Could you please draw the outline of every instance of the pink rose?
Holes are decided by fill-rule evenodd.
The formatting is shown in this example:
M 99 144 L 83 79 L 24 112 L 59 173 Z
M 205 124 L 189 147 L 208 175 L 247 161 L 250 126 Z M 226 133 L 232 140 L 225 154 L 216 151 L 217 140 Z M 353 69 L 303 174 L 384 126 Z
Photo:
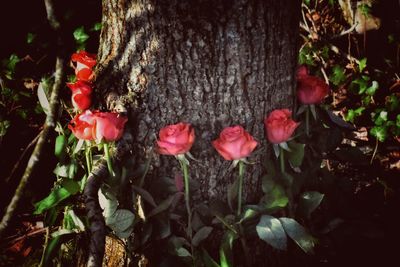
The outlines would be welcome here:
M 79 110 L 85 110 L 89 108 L 91 104 L 91 99 L 92 87 L 87 83 L 82 81 L 78 81 L 74 83 L 67 83 L 67 86 L 71 89 L 72 93 L 72 103 L 75 108 Z
M 94 114 L 96 122 L 94 133 L 95 139 L 98 141 L 115 141 L 121 138 L 124 130 L 124 126 L 128 119 L 124 116 L 119 115 L 118 113 L 112 112 L 95 112 Z
M 300 123 L 295 122 L 291 118 L 291 112 L 287 109 L 276 110 L 272 111 L 268 117 L 264 121 L 265 128 L 268 140 L 272 143 L 277 144 L 287 141 L 292 135 Z
M 257 145 L 257 143 L 254 139 L 249 133 L 244 130 L 242 126 L 234 126 L 232 127 L 228 127 L 224 129 L 220 134 L 219 138 L 213 141 L 212 144 L 222 157 L 227 160 L 236 160 L 241 159 L 246 157 L 254 150 Z
M 314 76 L 308 75 L 308 69 L 304 66 L 299 66 L 297 73 L 297 96 L 300 102 L 304 104 L 317 104 L 321 103 L 323 99 L 327 96 L 329 92 L 329 88 L 325 81 L 318 77 Z
M 182 123 L 183 122 L 176 124 L 167 126 L 161 129 L 159 133 L 159 140 L 157 140 L 158 149 L 158 153 L 166 155 L 176 155 L 183 154 L 189 151 L 193 144 L 195 139 L 194 129 L 192 128 L 190 124 Z
M 71 61 L 76 63 L 75 72 L 77 79 L 77 80 L 84 81 L 88 81 L 92 80 L 94 76 L 92 68 L 96 65 L 96 56 L 97 55 L 88 53 L 85 51 L 79 51 L 78 53 L 74 53 L 71 57 Z
M 90 110 L 86 110 L 86 111 L 82 113 L 75 116 L 71 121 L 68 126 L 68 127 L 78 139 L 89 140 L 94 140 L 95 138 L 94 132 L 95 128 L 96 120 L 94 115 Z

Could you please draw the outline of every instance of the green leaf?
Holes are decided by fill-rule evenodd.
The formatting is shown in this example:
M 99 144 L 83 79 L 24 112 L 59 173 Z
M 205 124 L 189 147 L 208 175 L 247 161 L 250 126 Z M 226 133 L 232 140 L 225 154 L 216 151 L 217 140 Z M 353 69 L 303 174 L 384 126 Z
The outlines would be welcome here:
M 183 247 L 179 247 L 181 248 L 176 249 L 176 255 L 180 257 L 191 257 L 191 255 L 189 251 L 185 248 Z
M 86 34 L 83 26 L 77 28 L 73 33 L 74 38 L 78 44 L 82 44 L 86 42 L 86 41 L 89 37 L 90 36 Z
M 384 124 L 388 119 L 388 115 L 387 111 L 383 110 L 378 113 L 378 116 L 375 116 L 375 120 L 374 121 L 375 125 L 380 126 Z
M 193 237 L 192 241 L 192 245 L 196 247 L 200 244 L 200 242 L 206 239 L 209 235 L 212 232 L 213 228 L 208 226 L 203 226 L 205 227 L 200 228 Z
M 300 197 L 299 205 L 298 210 L 305 218 L 309 218 L 312 212 L 319 206 L 322 201 L 324 197 L 324 194 L 322 194 L 316 191 L 307 191 L 309 192 L 304 192 Z
M 75 228 L 81 231 L 85 231 L 85 226 L 81 219 L 78 217 L 72 209 L 69 209 L 66 214 L 67 215 L 70 217 L 74 224 Z
M 73 161 L 72 161 L 68 164 L 64 164 L 58 163 L 56 167 L 53 172 L 55 174 L 58 176 L 72 179 L 74 178 L 77 172 L 77 167 L 78 169 L 77 163 Z
M 366 68 L 367 64 L 367 58 L 364 58 L 360 60 L 358 64 L 358 68 L 360 73 L 362 73 L 362 71 Z
M 68 178 L 61 180 L 61 186 L 67 190 L 72 196 L 80 191 L 80 186 L 78 182 Z
M 147 217 L 149 218 L 162 212 L 168 209 L 171 205 L 175 198 L 176 194 L 175 195 L 171 195 L 166 199 L 162 202 L 150 212 L 149 213 Z M 178 192 L 177 194 L 179 194 Z
M 288 203 L 288 199 L 285 193 L 285 191 L 283 187 L 275 182 L 272 177 L 268 175 L 264 175 L 262 178 L 262 184 L 263 192 L 265 193 L 265 197 L 263 199 L 264 204 L 265 202 L 265 207 L 268 209 L 283 208 L 284 206 L 285 208 Z
M 27 34 L 26 40 L 27 44 L 31 44 L 34 40 L 36 36 L 36 35 L 30 32 Z
M 222 243 L 219 250 L 220 258 L 220 266 L 223 267 L 233 267 L 233 257 L 232 253 L 233 243 L 238 237 L 236 234 L 231 231 L 226 231 L 222 238 Z
M 99 200 L 99 204 L 100 206 L 103 210 L 103 215 L 106 219 L 113 216 L 113 215 L 116 211 L 118 206 L 118 201 L 116 197 L 112 194 L 102 189 L 103 190 L 99 190 L 98 194 Z
M 6 135 L 7 131 L 10 126 L 10 121 L 8 120 L 2 120 L 4 121 L 0 121 L 0 137 L 2 137 Z
M 46 114 L 47 116 L 50 112 L 50 104 L 48 100 L 47 96 L 44 89 L 44 83 L 42 82 L 40 82 L 38 86 L 37 92 L 38 96 L 38 99 L 41 106 L 43 110 Z
M 118 232 L 122 232 L 126 230 L 132 226 L 134 222 L 135 216 L 130 210 L 124 209 L 117 209 L 112 216 L 104 218 L 106 223 L 113 231 Z
M 123 231 L 115 231 L 116 236 L 117 236 L 122 239 L 127 238 L 129 238 L 132 233 L 134 229 L 134 224 L 133 224 L 125 230 Z
M 335 65 L 332 70 L 332 74 L 330 75 L 329 79 L 333 85 L 337 86 L 341 84 L 346 80 L 345 69 L 343 68 L 339 65 Z
M 67 138 L 63 135 L 58 135 L 55 142 L 55 149 L 54 153 L 56 157 L 60 159 L 63 158 L 66 152 L 67 142 Z
M 8 77 L 6 78 L 12 79 L 12 77 L 14 73 L 16 65 L 21 59 L 15 54 L 11 54 L 6 64 L 6 68 L 8 71 L 10 77 Z
M 155 207 L 157 206 L 153 198 L 149 192 L 142 188 L 134 185 L 133 186 L 134 191 L 135 191 L 152 206 Z
M 203 263 L 204 263 L 206 267 L 220 267 L 220 265 L 216 262 L 215 261 L 208 253 L 205 249 L 202 249 L 202 255 Z
M 68 242 L 70 240 L 76 236 L 76 232 L 68 234 L 60 235 L 51 239 L 45 248 L 44 256 L 43 261 L 43 266 L 51 266 L 49 262 L 52 259 L 56 256 L 57 251 L 59 251 L 61 244 Z
M 304 149 L 305 145 L 303 144 L 297 143 L 293 141 L 292 141 L 288 143 L 290 150 L 290 152 L 286 153 L 288 157 L 289 163 L 290 161 L 291 166 L 296 167 L 300 167 L 302 163 L 304 156 Z
M 398 98 L 395 94 L 393 94 L 391 95 L 386 97 L 386 106 L 389 111 L 394 111 L 400 107 L 400 102 Z
M 102 23 L 100 22 L 96 23 L 95 23 L 91 30 L 94 31 L 100 31 L 102 28 Z
M 287 246 L 287 238 L 284 230 L 281 223 L 277 218 L 267 215 L 263 215 L 260 220 L 256 227 L 257 235 L 258 233 L 259 238 L 266 242 L 273 247 L 280 250 L 286 250 Z
M 367 95 L 372 96 L 374 95 L 376 91 L 379 87 L 379 83 L 376 81 L 372 81 L 372 85 L 371 86 L 367 88 L 366 93 Z
M 237 198 L 239 186 L 239 177 L 237 177 L 234 182 L 234 183 L 229 186 L 227 193 L 227 198 L 230 209 L 233 211 L 235 207 L 235 203 Z
M 315 240 L 311 235 L 307 233 L 306 229 L 292 218 L 281 217 L 279 220 L 288 236 L 305 252 L 311 254 L 313 253 L 313 249 L 315 245 Z
M 256 210 L 251 208 L 249 208 L 245 209 L 245 210 L 239 223 L 243 223 L 242 222 L 247 220 L 253 218 L 259 214 L 259 211 Z
M 383 126 L 375 126 L 370 130 L 370 134 L 376 138 L 381 142 L 384 142 L 386 139 L 388 134 L 387 133 L 387 128 Z
M 40 201 L 36 203 L 35 204 L 35 209 L 34 214 L 40 214 L 49 209 L 57 205 L 62 201 L 71 196 L 71 193 L 66 189 L 62 187 L 58 187 L 60 188 L 53 189 L 47 197 Z

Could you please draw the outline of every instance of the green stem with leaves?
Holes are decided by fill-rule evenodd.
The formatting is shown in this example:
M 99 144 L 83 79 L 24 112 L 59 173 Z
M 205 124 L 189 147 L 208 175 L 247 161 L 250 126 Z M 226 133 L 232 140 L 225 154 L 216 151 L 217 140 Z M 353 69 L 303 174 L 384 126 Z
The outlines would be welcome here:
M 91 154 L 90 143 L 89 141 L 86 141 L 85 146 L 85 156 L 87 168 L 87 173 L 89 177 L 92 167 Z
M 185 193 L 184 195 L 186 208 L 188 216 L 188 226 L 187 233 L 189 237 L 190 241 L 191 252 L 192 256 L 193 266 L 195 266 L 194 247 L 193 249 L 192 240 L 192 228 L 191 223 L 192 219 L 192 215 L 190 203 L 190 190 L 189 177 L 188 164 L 185 158 L 182 159 L 178 158 L 179 161 L 183 172 L 184 179 Z
M 280 168 L 282 173 L 285 173 L 285 163 L 284 150 L 280 145 L 279 147 L 280 151 L 279 156 L 280 164 Z
M 103 145 L 103 147 L 105 155 L 106 161 L 107 161 L 107 165 L 109 173 L 110 176 L 114 176 L 114 173 L 112 164 L 112 160 L 110 156 L 109 149 L 109 144 L 106 142 L 104 142 Z
M 245 163 L 241 160 L 239 162 L 239 179 L 238 196 L 238 200 L 237 215 L 238 217 L 241 213 L 242 207 L 242 199 L 243 183 L 244 171 L 245 167 Z

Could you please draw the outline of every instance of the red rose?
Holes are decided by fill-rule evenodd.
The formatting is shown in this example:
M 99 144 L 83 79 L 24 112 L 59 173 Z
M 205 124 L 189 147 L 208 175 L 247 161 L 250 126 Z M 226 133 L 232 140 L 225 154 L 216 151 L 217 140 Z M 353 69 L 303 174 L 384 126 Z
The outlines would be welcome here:
M 89 84 L 82 81 L 78 81 L 74 83 L 67 83 L 67 86 L 71 89 L 72 93 L 72 103 L 75 108 L 79 110 L 85 110 L 90 107 L 91 103 L 91 98 L 92 88 Z
M 176 155 L 183 154 L 189 151 L 193 144 L 195 139 L 195 134 L 193 129 L 190 124 L 182 123 L 183 122 L 176 124 L 167 126 L 161 129 L 159 133 L 159 140 L 157 140 L 158 149 L 158 153 L 166 155 Z
M 88 53 L 85 51 L 79 51 L 78 53 L 74 53 L 71 57 L 71 61 L 77 63 L 75 69 L 75 73 L 78 81 L 79 80 L 84 81 L 88 81 L 92 80 L 94 75 L 93 74 L 92 68 L 95 66 L 96 62 L 96 56 L 97 55 Z
M 244 130 L 242 126 L 234 126 L 232 127 L 228 127 L 224 129 L 220 134 L 219 138 L 213 141 L 212 144 L 222 157 L 227 160 L 236 160 L 241 159 L 246 157 L 254 150 L 257 145 L 257 143 L 254 139 L 249 133 Z
M 90 110 L 86 110 L 86 111 L 80 114 L 76 115 L 73 119 L 69 124 L 68 127 L 78 139 L 90 140 L 94 140 L 95 136 L 94 133 L 96 122 L 95 116 L 94 115 Z
M 323 99 L 327 96 L 329 92 L 329 88 L 325 81 L 318 77 L 314 76 L 308 75 L 308 69 L 304 66 L 300 66 L 297 72 L 297 96 L 300 102 L 304 104 L 317 104 L 321 103 Z
M 268 140 L 272 143 L 277 144 L 287 141 L 291 137 L 293 133 L 300 123 L 295 122 L 291 118 L 291 112 L 287 109 L 282 109 L 278 110 L 275 110 L 271 112 L 269 116 L 265 119 L 264 123 L 267 136 Z
M 96 122 L 94 133 L 95 139 L 98 141 L 114 141 L 120 139 L 122 135 L 124 130 L 124 126 L 128 119 L 124 116 L 119 115 L 118 113 L 112 112 L 95 112 L 94 114 Z

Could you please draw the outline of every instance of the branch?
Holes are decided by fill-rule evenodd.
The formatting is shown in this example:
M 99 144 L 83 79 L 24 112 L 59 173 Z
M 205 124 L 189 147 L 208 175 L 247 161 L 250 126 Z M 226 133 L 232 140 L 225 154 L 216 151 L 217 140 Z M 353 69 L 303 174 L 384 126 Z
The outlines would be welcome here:
M 89 254 L 87 264 L 88 267 L 101 267 L 102 265 L 105 249 L 105 238 L 106 232 L 104 219 L 98 198 L 98 192 L 103 182 L 109 175 L 106 160 L 102 159 L 98 165 L 93 169 L 87 180 L 84 191 L 85 203 L 87 214 L 89 220 L 90 226 L 89 225 L 90 235 Z M 112 156 L 112 159 L 117 165 L 122 161 L 124 156 L 132 149 L 133 137 L 126 128 L 125 133 L 122 139 L 119 140 L 116 144 L 116 148 Z
M 58 55 L 56 60 L 55 73 L 55 80 L 50 99 L 50 112 L 47 114 L 43 129 L 29 160 L 24 173 L 13 197 L 10 202 L 0 223 L 0 238 L 1 238 L 15 212 L 19 202 L 30 179 L 34 170 L 36 169 L 38 163 L 44 147 L 48 139 L 50 132 L 54 129 L 55 125 L 56 112 L 58 109 L 58 96 L 64 80 L 65 74 L 65 61 L 62 56 Z M 50 24 L 56 32 L 59 28 L 59 23 L 56 25 L 52 22 L 57 21 L 52 13 Z M 51 6 L 51 13 L 53 10 L 51 0 L 45 0 L 45 4 Z M 62 45 L 58 36 L 58 45 Z M 57 47 L 58 51 L 62 51 L 61 47 Z
M 90 225 L 90 234 L 89 255 L 88 259 L 87 266 L 90 267 L 102 266 L 103 258 L 105 250 L 105 222 L 100 205 L 98 199 L 98 192 L 104 180 L 108 175 L 108 171 L 106 161 L 102 160 L 100 164 L 93 169 L 87 181 L 84 191 L 86 211 L 87 211 L 87 215 Z

